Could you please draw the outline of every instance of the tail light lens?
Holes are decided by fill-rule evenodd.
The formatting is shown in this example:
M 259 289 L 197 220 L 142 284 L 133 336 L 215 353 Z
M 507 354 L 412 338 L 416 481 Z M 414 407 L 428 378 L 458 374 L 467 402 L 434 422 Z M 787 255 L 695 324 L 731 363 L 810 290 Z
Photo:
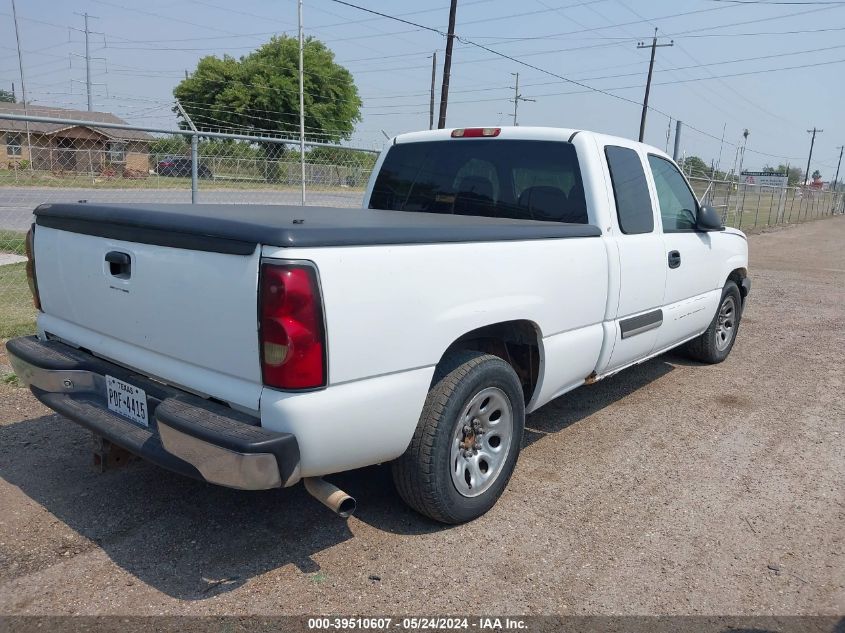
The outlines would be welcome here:
M 326 357 L 323 313 L 316 273 L 313 267 L 301 265 L 262 264 L 260 276 L 260 338 L 262 373 L 264 385 L 283 389 L 308 389 L 326 386 Z
M 33 299 L 34 306 L 37 310 L 41 310 L 41 304 L 39 295 L 35 268 L 34 245 L 34 233 L 35 225 L 32 225 L 26 235 L 25 240 L 25 253 L 27 260 L 25 268 L 28 283 Z

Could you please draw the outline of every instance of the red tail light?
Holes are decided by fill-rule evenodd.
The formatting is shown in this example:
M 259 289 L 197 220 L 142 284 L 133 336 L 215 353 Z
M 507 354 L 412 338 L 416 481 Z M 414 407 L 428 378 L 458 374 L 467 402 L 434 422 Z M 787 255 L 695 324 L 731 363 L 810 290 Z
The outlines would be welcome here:
M 260 278 L 260 335 L 262 376 L 265 385 L 282 389 L 306 389 L 326 386 L 326 373 L 325 334 L 323 324 L 323 312 L 315 268 L 304 265 L 262 264 Z
M 451 134 L 451 138 L 468 138 L 491 137 L 496 137 L 501 133 L 501 128 L 466 128 L 464 129 L 454 129 Z
M 34 306 L 37 310 L 41 310 L 40 296 L 39 294 L 35 269 L 34 242 L 34 229 L 35 225 L 32 225 L 25 237 L 25 254 L 27 258 L 25 269 L 28 283 L 33 299 Z

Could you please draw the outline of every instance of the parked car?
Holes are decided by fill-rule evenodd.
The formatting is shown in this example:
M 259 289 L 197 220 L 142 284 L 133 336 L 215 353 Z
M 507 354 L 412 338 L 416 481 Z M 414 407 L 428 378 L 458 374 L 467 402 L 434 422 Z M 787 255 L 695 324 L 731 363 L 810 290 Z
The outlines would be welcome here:
M 191 177 L 192 173 L 192 160 L 190 157 L 170 156 L 166 156 L 157 163 L 156 172 L 159 176 L 174 177 Z M 198 177 L 204 179 L 212 179 L 213 175 L 209 167 L 200 161 L 197 166 Z
M 439 130 L 399 135 L 378 159 L 360 210 L 253 205 L 53 204 L 40 206 L 28 238 L 30 275 L 38 313 L 38 335 L 10 340 L 6 346 L 17 375 L 44 404 L 111 442 L 175 472 L 233 488 L 266 489 L 304 482 L 309 491 L 339 514 L 348 515 L 356 503 L 322 476 L 389 461 L 400 497 L 419 512 L 447 524 L 471 520 L 491 508 L 507 484 L 519 456 L 526 415 L 578 386 L 596 382 L 677 346 L 702 363 L 720 363 L 732 351 L 750 289 L 747 242 L 742 232 L 724 227 L 714 209 L 700 205 L 678 166 L 659 149 L 620 138 L 569 129 L 515 127 Z

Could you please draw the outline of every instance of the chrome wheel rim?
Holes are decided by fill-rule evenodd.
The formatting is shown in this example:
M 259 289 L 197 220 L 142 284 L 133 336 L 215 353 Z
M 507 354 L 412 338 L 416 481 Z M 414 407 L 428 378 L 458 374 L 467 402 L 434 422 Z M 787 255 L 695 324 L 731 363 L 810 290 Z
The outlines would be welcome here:
M 513 411 L 509 398 L 501 389 L 490 387 L 482 390 L 472 397 L 457 420 L 452 436 L 450 460 L 450 466 L 452 481 L 458 492 L 465 497 L 476 497 L 489 489 L 498 478 L 506 463 L 513 435 Z
M 716 337 L 716 346 L 719 351 L 724 351 L 730 344 L 733 339 L 736 329 L 736 302 L 733 296 L 728 296 L 722 301 L 717 318 Z

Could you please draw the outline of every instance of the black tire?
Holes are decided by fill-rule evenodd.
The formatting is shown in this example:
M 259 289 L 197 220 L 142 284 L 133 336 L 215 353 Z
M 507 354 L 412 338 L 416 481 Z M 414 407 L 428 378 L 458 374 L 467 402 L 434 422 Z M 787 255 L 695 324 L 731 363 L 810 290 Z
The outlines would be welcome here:
M 684 348 L 687 355 L 693 359 L 704 363 L 715 364 L 720 363 L 728 357 L 736 340 L 741 319 L 742 303 L 739 289 L 735 282 L 729 280 L 724 286 L 716 313 L 708 328 L 703 334 L 687 343 Z M 729 340 L 725 339 L 725 331 L 720 322 L 725 307 L 732 302 L 731 313 L 727 315 L 730 319 L 731 329 Z
M 518 378 L 512 367 L 499 357 L 474 351 L 460 351 L 446 356 L 438 366 L 417 427 L 406 453 L 392 463 L 392 473 L 396 488 L 403 500 L 415 510 L 437 521 L 450 524 L 457 524 L 472 520 L 487 512 L 496 502 L 510 479 L 519 454 L 524 426 L 525 412 L 522 389 Z M 481 392 L 491 389 L 498 390 L 496 398 L 505 397 L 511 419 L 509 444 L 500 459 L 497 474 L 484 486 L 489 486 L 476 496 L 468 497 L 458 491 L 451 472 L 452 465 L 453 434 L 458 433 L 458 424 L 466 428 L 461 418 L 466 409 Z

